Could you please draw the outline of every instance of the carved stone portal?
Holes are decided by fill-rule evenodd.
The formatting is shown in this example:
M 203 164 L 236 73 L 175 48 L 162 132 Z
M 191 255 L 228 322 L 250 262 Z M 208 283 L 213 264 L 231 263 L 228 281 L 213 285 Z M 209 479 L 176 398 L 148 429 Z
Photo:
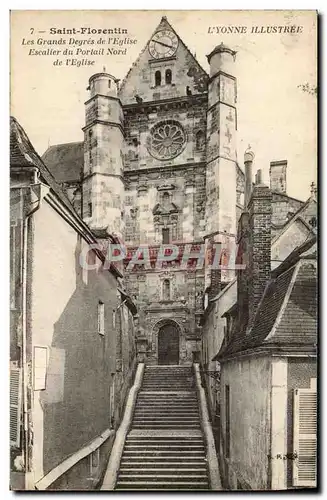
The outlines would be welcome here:
M 185 336 L 182 326 L 176 321 L 171 319 L 165 318 L 158 321 L 154 326 L 152 330 L 152 355 L 154 355 L 158 364 L 178 364 L 182 363 L 185 356 Z

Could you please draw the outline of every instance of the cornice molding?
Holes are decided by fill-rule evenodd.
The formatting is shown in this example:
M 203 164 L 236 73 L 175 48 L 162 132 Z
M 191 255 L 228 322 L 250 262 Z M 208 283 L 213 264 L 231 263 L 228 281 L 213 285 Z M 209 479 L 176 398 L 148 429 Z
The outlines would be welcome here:
M 195 104 L 196 105 L 200 105 L 208 102 L 208 95 L 206 92 L 202 94 L 197 94 L 189 96 L 184 96 L 175 98 L 171 98 L 159 100 L 147 101 L 141 103 L 129 104 L 123 105 L 123 109 L 124 115 L 139 113 L 154 113 L 160 110 L 165 109 L 172 109 L 178 107 L 189 107 L 193 108 Z

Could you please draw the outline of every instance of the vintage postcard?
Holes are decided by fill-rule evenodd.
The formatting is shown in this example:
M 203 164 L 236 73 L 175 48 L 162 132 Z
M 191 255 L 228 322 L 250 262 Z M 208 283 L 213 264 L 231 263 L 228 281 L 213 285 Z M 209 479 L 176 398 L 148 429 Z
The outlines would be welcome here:
M 316 11 L 11 11 L 10 221 L 10 489 L 15 490 L 91 490 L 147 491 L 300 490 L 318 488 L 317 465 L 317 19 Z

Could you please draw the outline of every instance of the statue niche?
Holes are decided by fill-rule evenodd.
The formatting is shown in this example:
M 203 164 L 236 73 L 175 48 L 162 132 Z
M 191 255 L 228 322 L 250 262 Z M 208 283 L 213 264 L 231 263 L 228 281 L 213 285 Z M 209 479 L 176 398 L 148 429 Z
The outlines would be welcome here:
M 155 232 L 156 236 L 156 241 L 159 243 L 169 244 L 173 240 L 177 240 L 177 226 L 179 217 L 178 216 L 179 210 L 176 204 L 172 202 L 170 194 L 165 190 L 160 197 L 160 202 L 156 204 L 153 210 Z

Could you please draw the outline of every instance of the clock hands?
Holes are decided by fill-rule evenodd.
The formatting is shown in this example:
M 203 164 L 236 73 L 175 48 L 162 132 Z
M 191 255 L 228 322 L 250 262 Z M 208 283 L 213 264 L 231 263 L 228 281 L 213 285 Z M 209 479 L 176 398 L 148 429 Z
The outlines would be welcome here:
M 157 43 L 166 47 L 170 49 L 173 49 L 174 47 L 170 45 L 164 43 L 156 40 L 153 40 L 154 43 Z

